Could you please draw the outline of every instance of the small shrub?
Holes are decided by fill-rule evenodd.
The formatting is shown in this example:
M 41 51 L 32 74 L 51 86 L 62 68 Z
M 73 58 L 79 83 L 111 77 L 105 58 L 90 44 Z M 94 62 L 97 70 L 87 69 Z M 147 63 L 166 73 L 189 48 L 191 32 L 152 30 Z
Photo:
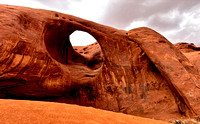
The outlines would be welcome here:
M 198 116 L 200 115 L 196 116 L 196 121 L 199 122 L 200 122 L 200 116 Z
M 184 123 L 180 120 L 176 120 L 175 119 L 174 124 L 182 124 Z

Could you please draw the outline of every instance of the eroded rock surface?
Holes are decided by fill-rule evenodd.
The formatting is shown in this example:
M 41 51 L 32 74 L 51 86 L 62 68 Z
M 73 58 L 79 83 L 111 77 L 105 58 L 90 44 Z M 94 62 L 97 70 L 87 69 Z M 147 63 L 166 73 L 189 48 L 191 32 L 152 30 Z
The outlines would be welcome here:
M 120 30 L 79 18 L 73 16 L 51 11 L 12 6 L 0 5 L 0 98 L 29 99 L 70 103 L 94 107 L 103 109 L 146 117 L 166 120 L 180 118 L 184 116 L 188 116 L 193 117 L 200 114 L 199 102 L 200 98 L 198 62 L 198 58 L 194 59 L 189 57 L 192 55 L 188 53 L 183 53 L 160 34 L 148 28 L 139 28 L 128 31 Z M 86 47 L 72 47 L 68 36 L 78 29 L 89 33 L 97 40 L 98 44 L 94 44 Z
M 196 47 L 193 43 L 187 43 L 181 42 L 183 43 L 178 43 L 174 44 L 176 48 L 177 47 L 181 52 L 187 53 L 185 52 L 191 52 L 200 51 L 200 47 Z

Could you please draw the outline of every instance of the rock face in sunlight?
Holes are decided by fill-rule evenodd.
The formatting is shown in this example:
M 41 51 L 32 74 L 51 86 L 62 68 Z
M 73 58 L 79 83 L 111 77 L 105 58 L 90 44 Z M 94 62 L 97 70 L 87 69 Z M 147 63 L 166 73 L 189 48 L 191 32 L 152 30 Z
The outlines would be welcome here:
M 68 103 L 94 107 L 102 109 L 145 117 L 165 120 L 179 118 L 184 116 L 189 117 L 193 117 L 200 114 L 200 107 L 199 105 L 200 99 L 199 62 L 199 49 L 193 45 L 184 46 L 186 44 L 175 45 L 171 44 L 168 40 L 158 33 L 151 29 L 143 27 L 126 31 L 120 30 L 93 22 L 69 15 L 51 11 L 12 6 L 0 5 L 0 98 L 11 99 L 50 101 Z M 85 31 L 92 35 L 98 41 L 88 46 L 80 46 L 72 47 L 68 36 L 77 30 Z

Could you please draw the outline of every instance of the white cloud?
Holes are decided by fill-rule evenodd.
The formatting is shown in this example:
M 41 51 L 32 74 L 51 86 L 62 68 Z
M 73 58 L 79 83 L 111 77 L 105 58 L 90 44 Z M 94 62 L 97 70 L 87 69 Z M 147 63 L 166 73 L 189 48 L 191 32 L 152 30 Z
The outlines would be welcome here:
M 142 27 L 146 27 L 148 25 L 144 22 L 146 21 L 140 20 L 136 21 L 133 21 L 129 26 L 124 29 L 127 30 L 127 31 L 132 29 L 135 28 Z
M 94 21 L 97 21 L 98 23 L 99 17 L 100 19 L 103 15 L 105 6 L 106 6 L 108 2 L 107 1 L 109 0 L 94 1 L 96 0 L 83 0 L 80 2 L 75 2 L 69 6 L 69 8 L 68 13 L 69 13 L 76 16 L 86 19 Z
M 178 42 L 188 42 L 196 44 L 194 45 L 200 46 L 200 36 L 199 38 L 200 30 L 200 13 L 195 13 L 197 12 L 191 13 L 193 12 L 186 12 L 188 13 L 184 13 L 183 16 L 184 16 L 182 22 L 181 21 L 179 30 L 175 30 L 167 33 L 166 34 L 169 40 L 177 43 Z M 193 11 L 195 11 L 194 9 Z M 198 9 L 197 11 L 199 11 Z

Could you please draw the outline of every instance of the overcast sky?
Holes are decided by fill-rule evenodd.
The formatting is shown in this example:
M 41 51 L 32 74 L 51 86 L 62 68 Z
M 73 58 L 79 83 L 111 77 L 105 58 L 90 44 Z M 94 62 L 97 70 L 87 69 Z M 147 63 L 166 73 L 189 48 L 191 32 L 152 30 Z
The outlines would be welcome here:
M 45 9 L 52 10 L 76 16 L 93 21 L 110 26 L 120 29 L 128 30 L 142 26 L 146 26 L 151 28 L 157 31 L 166 37 L 170 41 L 174 43 L 181 42 L 191 42 L 199 46 L 200 46 L 200 1 L 198 0 L 0 0 L 0 4 L 6 4 L 24 6 L 35 8 L 40 8 Z M 81 34 L 77 32 L 76 34 L 79 36 L 83 36 L 78 39 L 77 36 L 71 37 L 71 40 L 76 41 L 76 43 L 72 42 L 74 46 L 75 45 L 86 45 L 91 43 L 93 39 L 92 39 L 87 36 L 84 38 L 82 37 L 86 34 Z M 82 40 L 85 39 L 86 41 Z

